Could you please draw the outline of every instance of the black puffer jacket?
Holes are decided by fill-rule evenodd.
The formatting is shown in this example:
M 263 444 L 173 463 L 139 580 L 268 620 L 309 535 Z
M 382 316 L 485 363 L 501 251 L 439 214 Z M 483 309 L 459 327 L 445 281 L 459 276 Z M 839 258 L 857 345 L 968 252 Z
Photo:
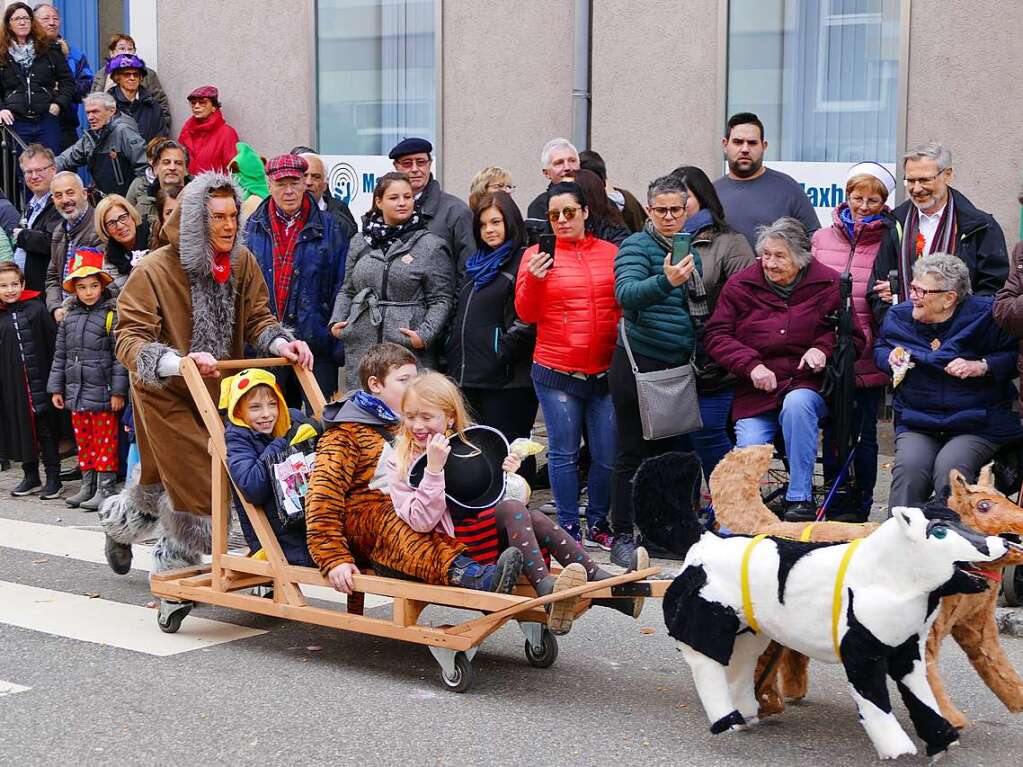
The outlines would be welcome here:
M 532 387 L 530 373 L 537 329 L 518 318 L 514 305 L 516 279 L 524 248 L 509 259 L 491 282 L 477 290 L 470 275 L 465 275 L 456 295 L 456 306 L 447 347 L 448 373 L 461 387 L 494 389 Z
M 56 103 L 63 114 L 70 110 L 75 91 L 75 84 L 71 72 L 59 47 L 49 47 L 43 52 L 37 54 L 27 73 L 8 56 L 7 61 L 0 64 L 0 108 L 7 109 L 19 117 L 35 120 L 47 115 L 50 103 Z
M 136 100 L 128 101 L 119 87 L 115 86 L 107 92 L 115 99 L 118 112 L 129 115 L 135 120 L 140 134 L 147 143 L 157 136 L 168 136 L 170 132 L 170 118 L 169 113 L 165 114 L 161 106 L 144 87 L 140 87 Z
M 55 353 L 46 391 L 63 395 L 66 409 L 75 412 L 98 412 L 111 410 L 111 395 L 127 396 L 128 378 L 126 370 L 114 356 L 114 341 L 113 330 L 116 326 L 116 302 L 106 292 L 103 298 L 92 306 L 86 306 L 75 297 L 69 297 L 63 304 L 66 314 L 58 330 Z

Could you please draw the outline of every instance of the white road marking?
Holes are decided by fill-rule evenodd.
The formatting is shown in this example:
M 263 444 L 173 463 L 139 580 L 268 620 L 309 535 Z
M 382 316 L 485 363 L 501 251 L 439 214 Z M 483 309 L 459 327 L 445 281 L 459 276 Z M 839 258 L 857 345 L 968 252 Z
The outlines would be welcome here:
M 104 553 L 104 534 L 99 531 L 0 518 L 0 547 L 12 548 L 57 557 L 66 558 L 106 565 Z M 310 598 L 342 604 L 346 603 L 345 595 L 323 586 L 302 585 L 301 591 Z M 152 566 L 151 546 L 135 544 L 133 548 L 133 569 L 149 572 Z M 365 605 L 367 609 L 391 604 L 391 598 L 374 595 L 366 595 Z
M 2 680 L 0 680 L 0 698 L 22 692 L 29 691 L 30 687 L 23 686 Z
M 106 645 L 162 657 L 265 634 L 266 631 L 190 616 L 185 619 L 178 634 L 166 634 L 156 627 L 156 610 L 149 608 L 53 590 L 0 581 L 0 623 L 83 641 Z

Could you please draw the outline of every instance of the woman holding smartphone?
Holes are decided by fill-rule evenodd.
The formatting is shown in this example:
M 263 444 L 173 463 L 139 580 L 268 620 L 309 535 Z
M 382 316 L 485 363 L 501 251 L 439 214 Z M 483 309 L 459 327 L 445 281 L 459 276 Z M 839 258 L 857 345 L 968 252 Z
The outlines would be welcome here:
M 610 504 L 611 475 L 617 448 L 614 408 L 608 388 L 608 374 L 620 312 L 614 295 L 614 261 L 617 247 L 586 232 L 589 211 L 586 196 L 575 182 L 561 182 L 551 185 L 548 194 L 548 218 L 553 229 L 554 249 L 544 236 L 545 247 L 531 246 L 523 255 L 516 283 L 515 309 L 523 322 L 536 324 L 537 334 L 531 376 L 547 425 L 549 473 L 559 524 L 580 541 L 578 456 L 584 426 L 592 461 L 589 471 L 586 544 L 610 549 L 610 537 L 606 521 Z

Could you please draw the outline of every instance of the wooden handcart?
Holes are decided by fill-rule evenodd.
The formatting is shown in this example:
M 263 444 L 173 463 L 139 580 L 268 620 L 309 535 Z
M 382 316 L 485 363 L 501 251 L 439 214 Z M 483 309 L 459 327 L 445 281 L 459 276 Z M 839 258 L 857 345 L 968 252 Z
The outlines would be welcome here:
M 231 479 L 228 472 L 223 420 L 193 360 L 184 358 L 180 369 L 210 436 L 209 446 L 212 472 L 212 560 L 210 564 L 152 574 L 152 593 L 161 599 L 157 622 L 164 632 L 175 633 L 196 602 L 427 645 L 440 665 L 443 684 L 452 691 L 465 692 L 473 682 L 472 658 L 482 641 L 511 620 L 517 621 L 526 638 L 525 652 L 528 663 L 541 669 L 551 666 L 559 655 L 556 637 L 547 629 L 545 605 L 578 595 L 577 617 L 588 610 L 592 598 L 641 596 L 662 597 L 669 582 L 645 580 L 660 571 L 655 566 L 538 598 L 524 578 L 509 595 L 421 583 L 379 576 L 367 571 L 353 577 L 355 590 L 344 607 L 310 605 L 299 586 L 330 586 L 318 569 L 289 565 L 263 511 L 238 494 L 261 545 L 265 560 L 228 552 L 228 537 L 231 515 Z M 454 625 L 424 626 L 417 622 L 428 604 L 481 612 L 482 616 Z M 325 400 L 311 372 L 293 367 L 316 417 L 321 416 Z M 286 366 L 291 364 L 282 358 L 225 361 L 218 364 L 221 371 Z M 390 617 L 373 617 L 362 614 L 366 593 L 391 598 Z M 272 586 L 272 599 L 251 592 L 258 586 Z

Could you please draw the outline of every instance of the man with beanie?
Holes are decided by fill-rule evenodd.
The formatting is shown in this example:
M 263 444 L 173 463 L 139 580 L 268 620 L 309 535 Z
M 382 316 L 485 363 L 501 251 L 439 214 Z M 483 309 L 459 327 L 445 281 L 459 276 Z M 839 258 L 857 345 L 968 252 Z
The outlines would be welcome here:
M 461 199 L 442 191 L 438 181 L 432 176 L 432 144 L 424 138 L 410 137 L 402 140 L 390 151 L 389 158 L 393 160 L 396 171 L 406 174 L 409 178 L 416 201 L 416 207 L 428 230 L 446 241 L 455 260 L 456 271 L 459 276 L 464 272 L 465 262 L 476 250 L 473 228 L 473 216 L 467 205 Z

